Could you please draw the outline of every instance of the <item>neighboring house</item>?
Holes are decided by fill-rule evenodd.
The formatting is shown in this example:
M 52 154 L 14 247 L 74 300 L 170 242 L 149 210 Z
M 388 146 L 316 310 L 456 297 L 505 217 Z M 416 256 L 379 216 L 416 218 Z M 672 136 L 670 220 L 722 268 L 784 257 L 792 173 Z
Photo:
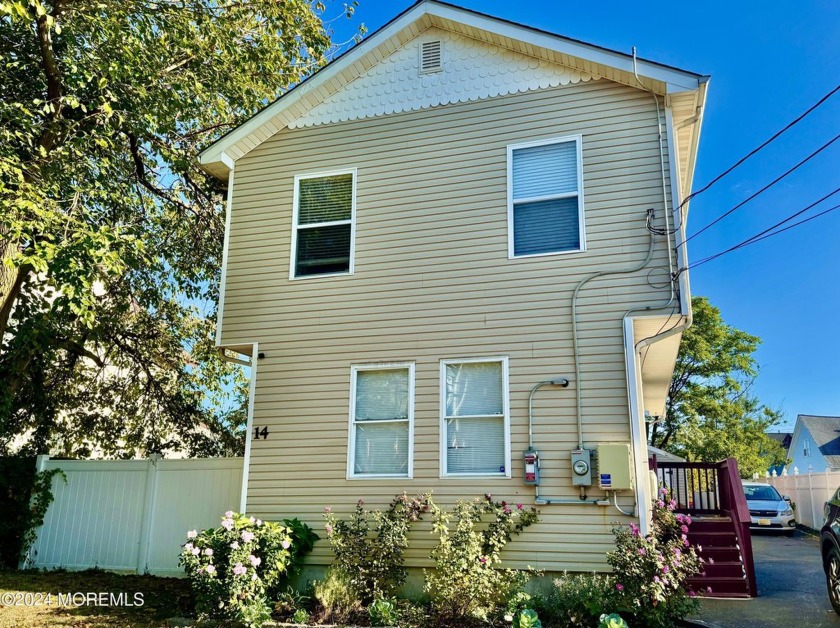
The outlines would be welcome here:
M 840 417 L 803 415 L 798 415 L 796 420 L 788 454 L 791 461 L 787 466 L 788 474 L 793 473 L 794 467 L 801 473 L 806 473 L 810 470 L 817 472 L 840 469 Z
M 792 438 L 792 433 L 788 432 L 767 432 L 766 435 L 779 443 L 785 451 L 785 455 L 787 458 Z M 773 465 L 768 468 L 768 473 L 776 472 L 776 475 L 780 475 L 785 467 L 784 463 L 783 464 Z
M 657 462 L 686 462 L 686 459 L 675 454 L 665 451 L 665 450 L 648 445 L 647 448 L 649 458 L 655 458 Z
M 488 493 L 513 503 L 540 504 L 542 520 L 505 553 L 511 565 L 556 570 L 605 569 L 615 521 L 629 521 L 613 503 L 648 527 L 650 496 L 644 414 L 662 415 L 681 335 L 691 316 L 684 241 L 686 208 L 679 206 L 690 190 L 705 99 L 707 77 L 429 0 L 415 5 L 207 149 L 199 156 L 204 168 L 229 183 L 226 240 L 217 344 L 254 362 L 243 509 L 262 518 L 297 516 L 319 529 L 325 505 L 347 513 L 360 497 L 371 507 L 385 507 L 397 492 L 431 492 L 443 504 Z M 539 487 L 526 482 L 524 456 L 531 432 L 541 462 Z M 428 564 L 429 540 L 421 534 L 408 556 L 410 566 Z M 318 545 L 311 562 L 326 564 L 328 547 Z M 533 393 L 533 420 L 529 428 L 529 398 Z

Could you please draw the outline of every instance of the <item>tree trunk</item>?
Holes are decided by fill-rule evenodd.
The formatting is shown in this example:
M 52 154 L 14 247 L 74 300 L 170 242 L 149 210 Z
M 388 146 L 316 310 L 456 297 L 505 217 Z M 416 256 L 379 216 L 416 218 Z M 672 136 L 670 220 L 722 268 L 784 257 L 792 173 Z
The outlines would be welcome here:
M 24 282 L 31 271 L 31 267 L 27 265 L 19 267 L 10 267 L 5 264 L 6 260 L 11 258 L 15 251 L 15 244 L 7 240 L 0 240 L 0 343 L 5 333 L 15 304 L 20 294 Z

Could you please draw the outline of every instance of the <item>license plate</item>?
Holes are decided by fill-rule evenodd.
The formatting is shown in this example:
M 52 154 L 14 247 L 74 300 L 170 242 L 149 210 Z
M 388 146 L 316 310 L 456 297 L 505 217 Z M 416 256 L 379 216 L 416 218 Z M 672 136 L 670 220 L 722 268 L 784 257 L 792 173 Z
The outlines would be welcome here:
M 758 519 L 758 525 L 763 526 L 770 526 L 772 522 L 768 519 Z

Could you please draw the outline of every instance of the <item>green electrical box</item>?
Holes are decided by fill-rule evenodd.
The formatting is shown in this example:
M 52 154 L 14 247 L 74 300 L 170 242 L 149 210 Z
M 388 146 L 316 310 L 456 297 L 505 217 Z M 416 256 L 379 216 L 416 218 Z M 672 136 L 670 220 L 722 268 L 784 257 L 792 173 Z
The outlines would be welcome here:
M 597 476 L 600 488 L 604 490 L 613 490 L 617 491 L 634 489 L 634 485 L 631 467 L 630 445 L 622 443 L 614 444 L 597 444 L 597 459 L 598 469 Z

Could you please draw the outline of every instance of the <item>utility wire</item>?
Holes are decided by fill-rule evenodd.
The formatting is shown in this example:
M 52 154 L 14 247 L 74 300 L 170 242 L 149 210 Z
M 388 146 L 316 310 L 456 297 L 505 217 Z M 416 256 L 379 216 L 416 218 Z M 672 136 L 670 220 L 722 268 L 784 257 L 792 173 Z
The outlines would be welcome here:
M 730 167 L 714 178 L 702 188 L 692 193 L 683 200 L 678 209 L 682 209 L 691 199 L 707 190 L 720 180 L 775 140 L 784 133 L 806 117 L 836 93 L 840 88 L 839 84 L 807 110 L 757 147 L 740 159 Z
M 692 269 L 734 251 L 781 233 L 822 216 L 840 208 L 840 204 L 831 207 L 805 219 L 798 221 L 783 228 L 777 229 L 781 226 L 811 209 L 822 202 L 840 192 L 840 188 L 838 188 L 823 197 L 791 215 L 779 222 L 731 247 L 720 252 L 690 264 L 685 270 Z
M 840 138 L 840 133 L 815 151 L 756 192 L 751 195 L 725 212 L 677 245 L 676 248 L 682 246 L 746 204 L 791 174 L 803 165 L 815 157 L 830 146 Z

